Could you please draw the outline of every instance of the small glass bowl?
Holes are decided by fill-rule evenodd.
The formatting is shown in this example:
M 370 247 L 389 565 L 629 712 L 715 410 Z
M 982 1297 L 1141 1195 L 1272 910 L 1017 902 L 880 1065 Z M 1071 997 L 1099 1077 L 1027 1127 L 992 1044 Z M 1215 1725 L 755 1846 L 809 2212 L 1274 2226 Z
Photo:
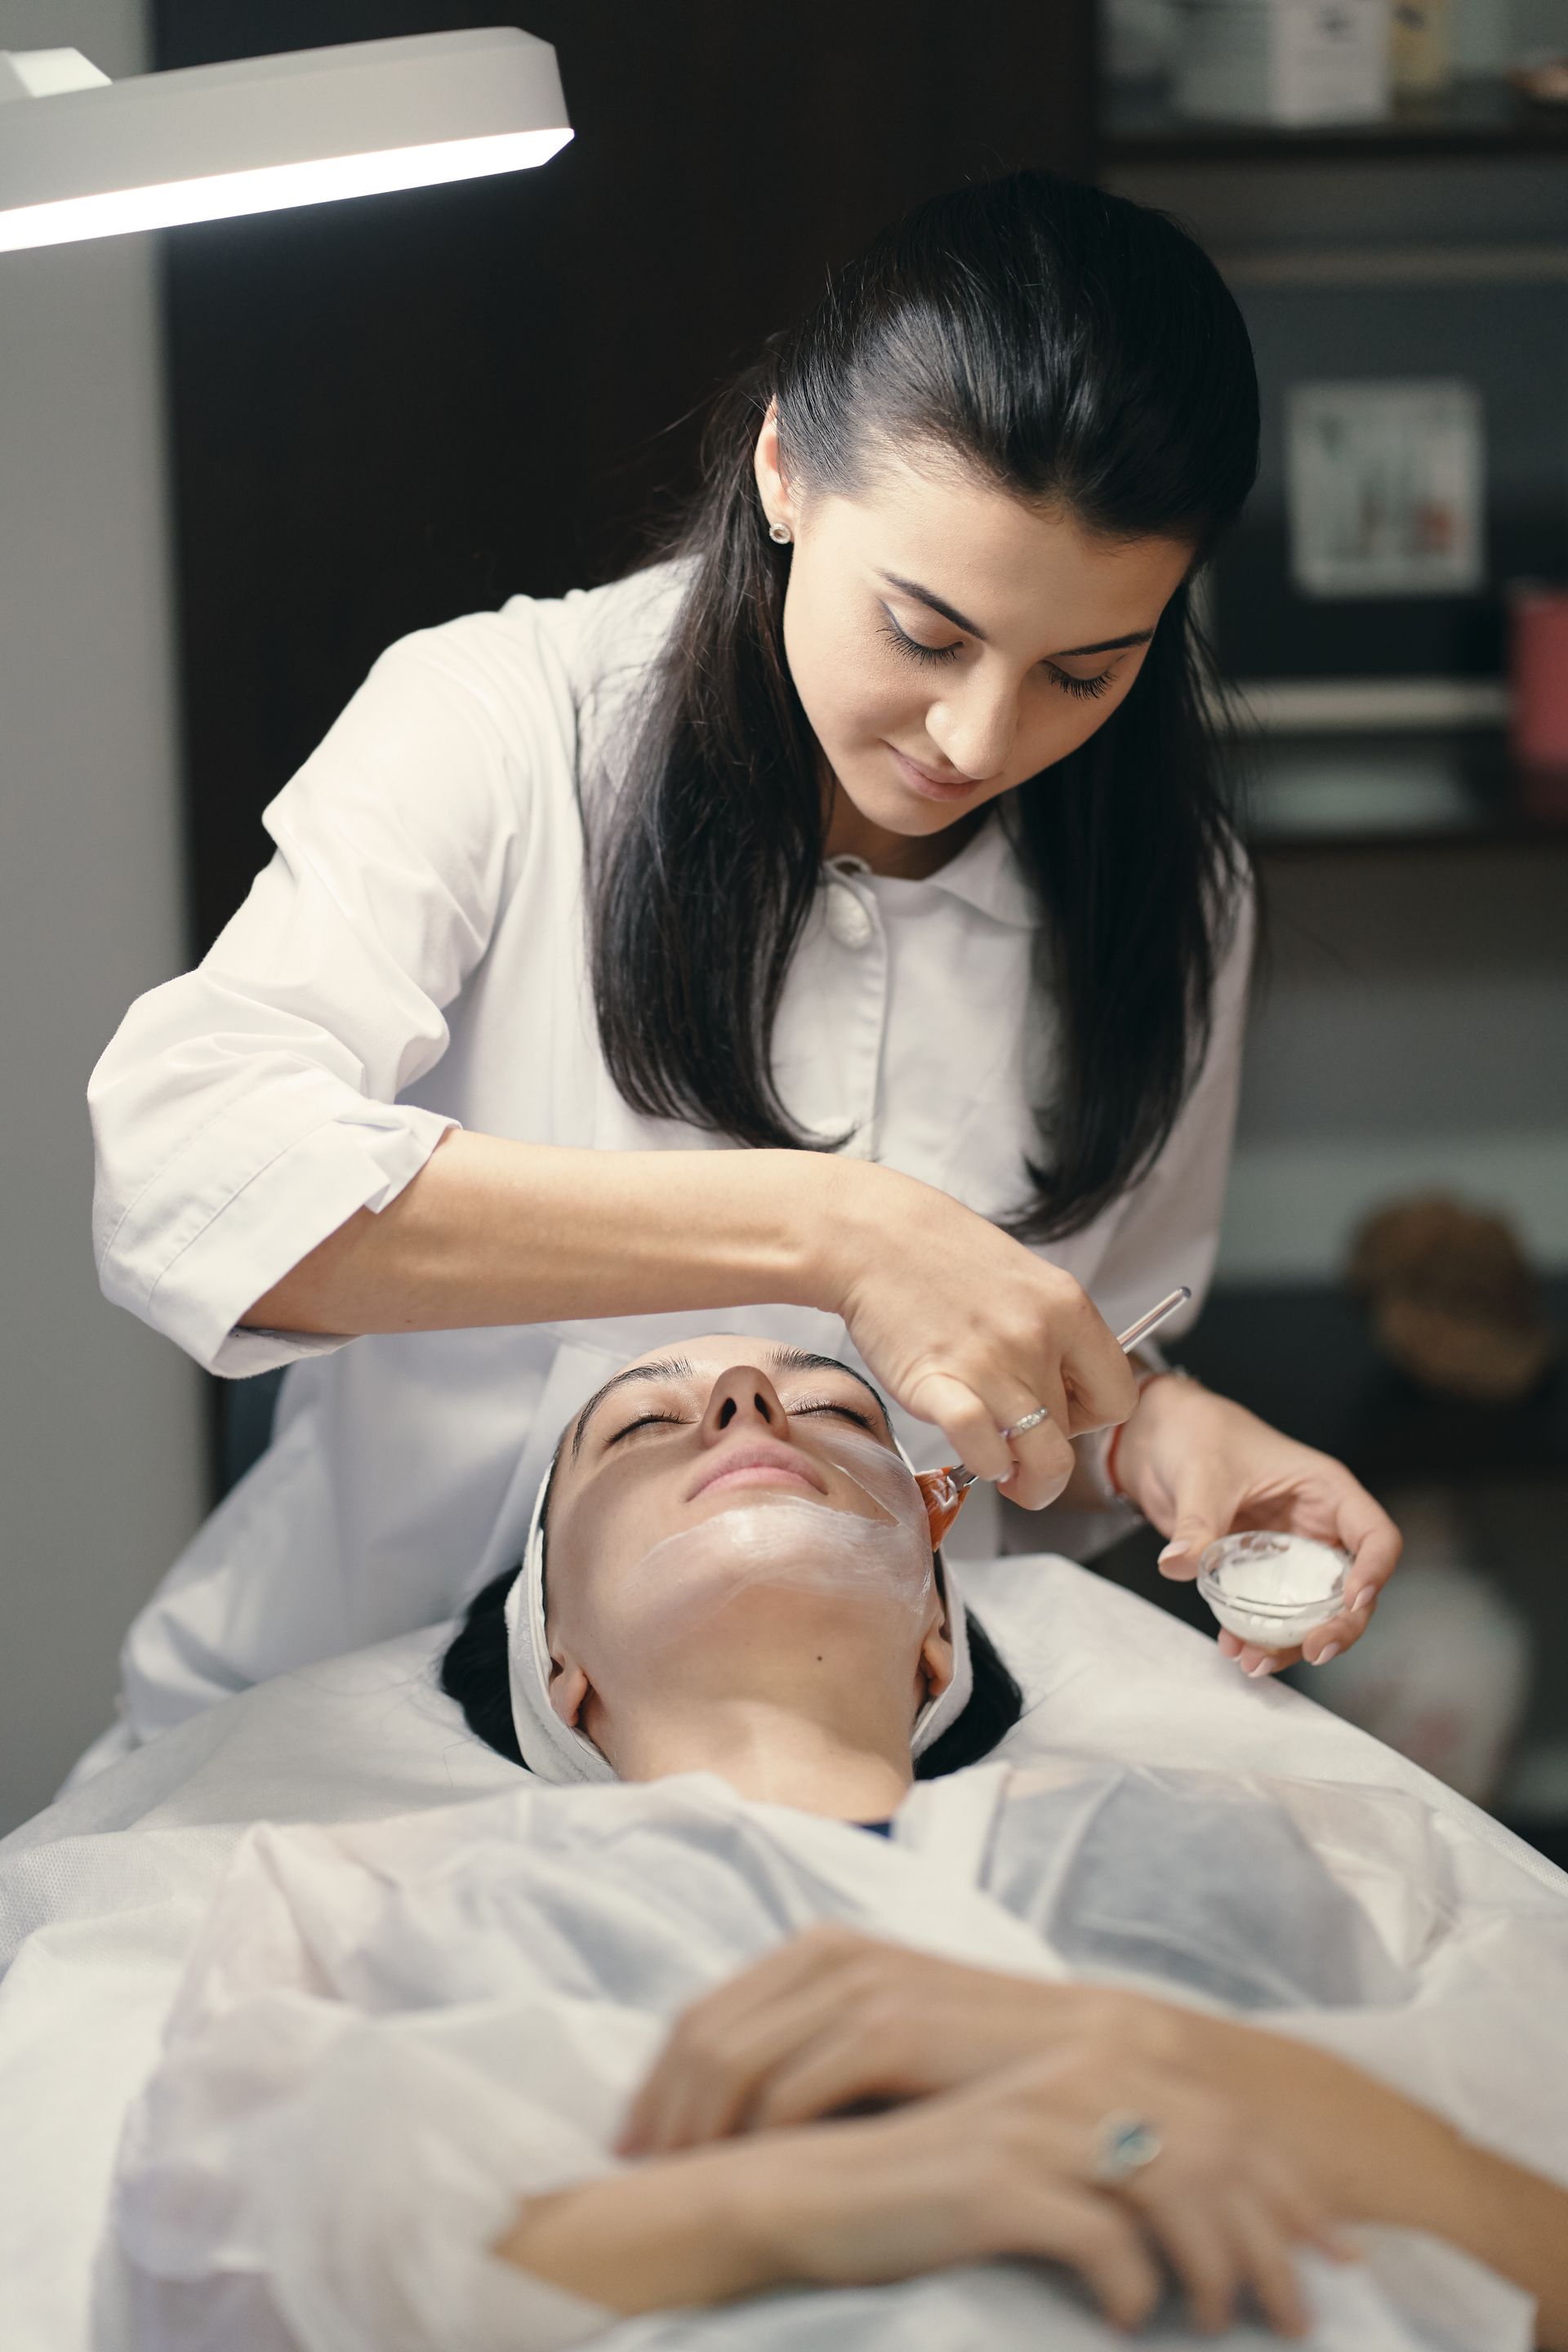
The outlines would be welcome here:
M 1243 1641 L 1268 1650 L 1284 1650 L 1297 1646 L 1310 1631 L 1339 1612 L 1350 1556 L 1342 1548 L 1267 1529 L 1228 1536 L 1206 1546 L 1199 1559 L 1198 1590 L 1218 1622 Z M 1325 1576 L 1332 1579 L 1322 1594 L 1309 1601 L 1282 1601 L 1276 1596 L 1268 1564 L 1290 1549 L 1299 1551 L 1305 1544 L 1322 1556 Z M 1220 1572 L 1229 1571 L 1222 1586 Z

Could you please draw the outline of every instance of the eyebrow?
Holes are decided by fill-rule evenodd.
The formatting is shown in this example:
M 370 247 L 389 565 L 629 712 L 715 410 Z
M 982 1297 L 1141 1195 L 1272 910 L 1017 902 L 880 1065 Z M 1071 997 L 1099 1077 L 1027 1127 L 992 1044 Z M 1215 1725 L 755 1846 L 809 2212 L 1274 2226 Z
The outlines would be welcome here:
M 981 643 L 990 642 L 985 632 L 948 603 L 920 584 L 884 572 L 879 576 L 892 587 L 920 602 Z M 1127 649 L 1150 643 L 1155 632 L 1148 629 L 1077 647 L 1061 649 L 1047 658 L 1058 659 L 1075 658 Z
M 623 1370 L 602 1385 L 581 1410 L 572 1439 L 571 1458 L 574 1463 L 578 1458 L 589 1424 L 602 1404 L 620 1388 L 634 1383 L 691 1376 L 692 1367 L 686 1359 L 669 1358 Z
M 571 1444 L 571 1460 L 577 1461 L 590 1423 L 602 1404 L 617 1390 L 631 1383 L 693 1377 L 693 1368 L 688 1359 L 670 1358 L 627 1369 L 615 1375 L 598 1389 L 580 1412 Z M 775 1371 L 829 1371 L 853 1378 L 873 1398 L 885 1427 L 891 1431 L 884 1400 L 868 1379 L 835 1359 L 788 1345 L 774 1345 L 766 1349 L 768 1360 Z
M 778 1345 L 770 1349 L 773 1368 L 778 1370 L 821 1371 L 838 1373 L 855 1380 L 871 1397 L 885 1426 L 891 1432 L 891 1424 L 884 1400 L 869 1379 L 836 1359 L 791 1346 Z

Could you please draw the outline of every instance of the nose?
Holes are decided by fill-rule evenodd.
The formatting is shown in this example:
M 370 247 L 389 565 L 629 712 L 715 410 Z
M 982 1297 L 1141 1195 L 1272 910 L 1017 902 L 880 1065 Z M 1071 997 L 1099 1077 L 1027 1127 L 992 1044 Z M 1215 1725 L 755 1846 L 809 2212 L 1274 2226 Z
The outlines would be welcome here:
M 1007 765 L 1018 727 L 1017 695 L 1004 682 L 987 681 L 976 671 L 928 709 L 926 732 L 948 761 L 963 776 L 984 781 L 1002 773 Z
M 703 1445 L 711 1445 L 738 1429 L 755 1436 L 765 1434 L 787 1444 L 791 1440 L 788 1417 L 767 1374 L 752 1365 L 731 1366 L 714 1381 L 702 1419 L 700 1433 Z

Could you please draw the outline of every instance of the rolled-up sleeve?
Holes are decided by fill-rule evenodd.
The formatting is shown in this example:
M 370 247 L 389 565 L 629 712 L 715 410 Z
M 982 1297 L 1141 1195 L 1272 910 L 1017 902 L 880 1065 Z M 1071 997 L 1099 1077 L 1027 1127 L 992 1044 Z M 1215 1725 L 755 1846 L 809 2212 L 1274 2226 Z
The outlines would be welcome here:
M 403 641 L 384 656 L 315 754 L 265 814 L 277 853 L 199 967 L 137 1001 L 95 1069 L 88 1090 L 96 1155 L 94 1245 L 103 1292 L 173 1339 L 211 1371 L 247 1375 L 342 1342 L 236 1328 L 253 1303 L 358 1209 L 381 1210 L 413 1179 L 454 1120 L 397 1097 L 437 1063 L 448 1043 L 446 1013 L 486 949 L 522 845 L 530 786 L 528 745 L 516 719 L 433 632 Z

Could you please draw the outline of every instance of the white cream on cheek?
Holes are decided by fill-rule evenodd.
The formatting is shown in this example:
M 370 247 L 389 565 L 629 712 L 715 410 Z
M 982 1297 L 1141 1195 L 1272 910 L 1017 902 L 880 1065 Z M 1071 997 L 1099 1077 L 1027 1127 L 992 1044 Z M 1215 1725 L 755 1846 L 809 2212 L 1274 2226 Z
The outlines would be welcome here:
M 633 1571 L 637 1598 L 621 1620 L 625 1631 L 637 1630 L 642 1654 L 694 1639 L 718 1612 L 761 1591 L 811 1592 L 830 1604 L 860 1604 L 922 1624 L 932 1591 L 931 1556 L 898 1526 L 868 1520 L 788 1494 L 766 1502 L 742 1502 L 650 1548 Z
M 657 1541 L 588 1602 L 584 1648 L 602 1671 L 634 1653 L 639 1658 L 692 1639 L 718 1612 L 763 1590 L 817 1594 L 825 1603 L 870 1607 L 921 1632 L 930 1616 L 934 1582 L 929 1527 L 922 1497 L 905 1465 L 873 1439 L 837 1429 L 819 1449 L 868 1496 L 876 1515 L 866 1517 L 784 1488 L 736 1486 L 730 1507 Z

